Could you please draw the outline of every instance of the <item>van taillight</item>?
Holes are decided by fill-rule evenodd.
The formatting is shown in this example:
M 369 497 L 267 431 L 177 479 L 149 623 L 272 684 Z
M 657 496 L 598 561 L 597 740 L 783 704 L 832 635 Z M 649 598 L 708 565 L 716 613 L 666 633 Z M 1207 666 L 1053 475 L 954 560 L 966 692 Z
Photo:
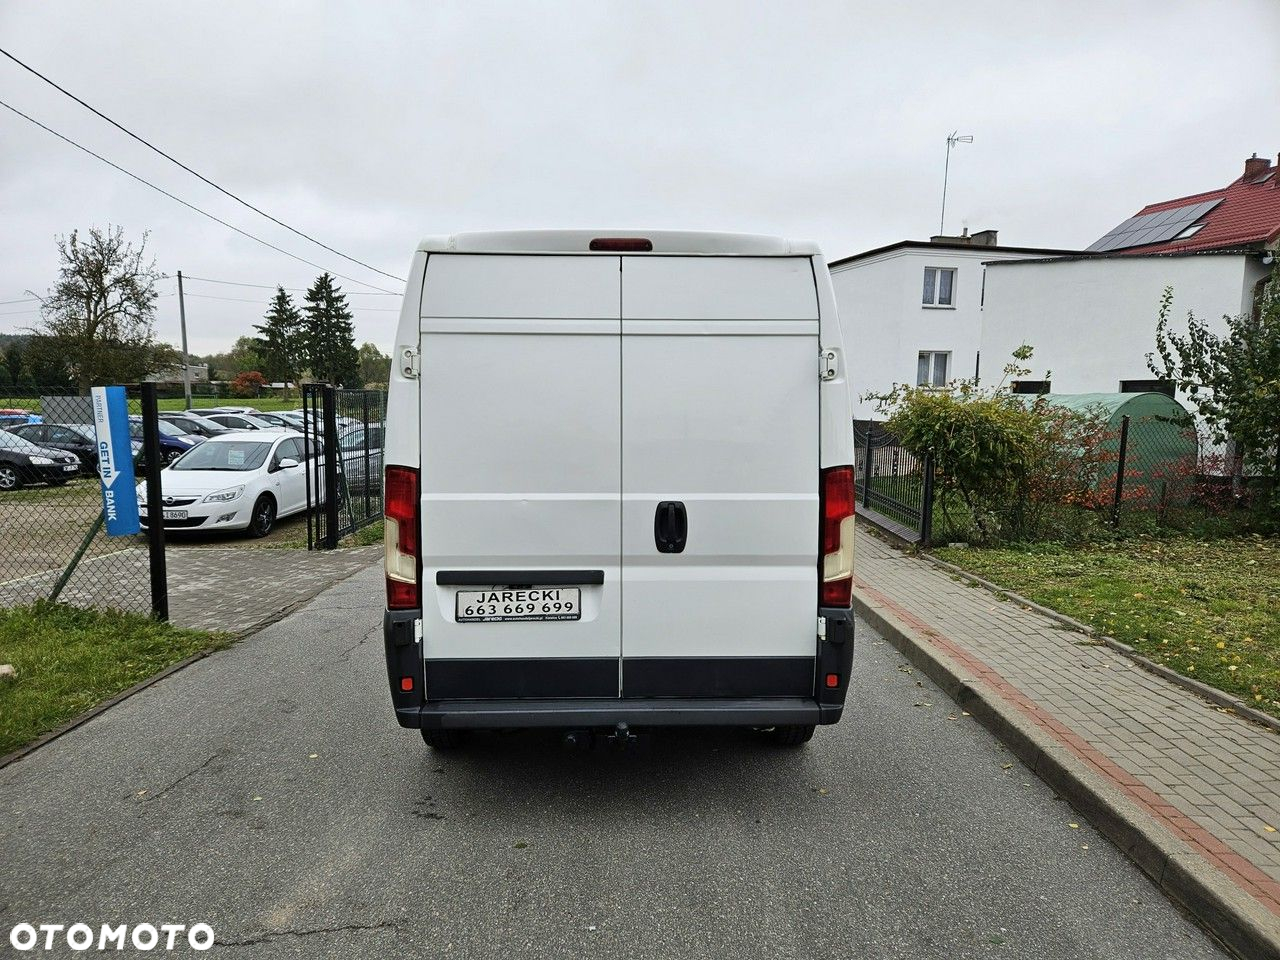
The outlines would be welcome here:
M 403 466 L 387 466 L 385 472 L 384 503 L 384 538 L 387 605 L 391 609 L 417 609 L 420 605 L 419 564 L 419 498 L 417 469 Z
M 821 473 L 822 548 L 823 554 L 820 605 L 826 607 L 847 607 L 851 605 L 854 535 L 854 490 L 852 466 L 837 466 L 824 469 Z

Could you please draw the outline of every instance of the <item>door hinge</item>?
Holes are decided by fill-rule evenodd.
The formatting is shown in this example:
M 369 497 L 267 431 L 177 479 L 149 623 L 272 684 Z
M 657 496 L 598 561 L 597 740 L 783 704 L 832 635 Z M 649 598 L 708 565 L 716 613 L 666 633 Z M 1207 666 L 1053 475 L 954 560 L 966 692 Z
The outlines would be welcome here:
M 399 349 L 399 368 L 402 375 L 408 379 L 415 379 L 419 376 L 420 364 L 419 351 L 416 347 L 406 346 Z
M 819 370 L 820 380 L 827 381 L 835 379 L 838 374 L 838 352 L 832 348 L 820 349 L 819 358 Z

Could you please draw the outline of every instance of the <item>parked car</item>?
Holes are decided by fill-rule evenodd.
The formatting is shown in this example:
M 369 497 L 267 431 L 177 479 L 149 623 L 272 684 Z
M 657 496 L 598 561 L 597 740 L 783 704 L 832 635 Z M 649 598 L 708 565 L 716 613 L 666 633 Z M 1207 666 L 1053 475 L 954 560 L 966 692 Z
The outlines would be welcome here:
M 238 413 L 257 414 L 259 411 L 255 408 L 247 406 L 235 406 L 224 405 L 207 408 L 189 409 L 185 413 L 206 416 L 212 413 Z
M 239 433 L 211 438 L 170 464 L 161 474 L 163 502 L 159 507 L 165 529 L 244 530 L 256 538 L 268 535 L 278 518 L 304 511 L 307 506 L 306 474 L 302 439 L 296 432 L 255 434 Z M 142 525 L 149 525 L 152 506 L 147 503 L 145 483 L 138 483 L 137 490 Z
M 828 268 L 817 244 L 760 236 L 674 232 L 614 238 L 578 231 L 467 234 L 425 240 L 417 249 L 409 273 L 409 296 L 396 337 L 387 404 L 385 459 L 385 651 L 395 717 L 434 747 L 455 747 L 467 728 L 545 726 L 604 731 L 622 743 L 644 726 L 733 725 L 762 729 L 779 745 L 798 746 L 842 716 L 853 662 L 853 444 L 847 359 Z
M 305 424 L 305 418 L 301 413 L 287 412 L 282 412 L 276 415 L 283 419 L 296 430 L 302 431 Z
M 294 425 L 286 418 L 280 414 L 274 413 L 258 412 L 251 415 L 255 420 L 262 420 L 274 426 L 284 427 L 290 429 L 295 429 Z
M 158 419 L 158 423 L 161 454 L 166 464 L 171 463 L 188 450 L 204 442 L 204 438 L 185 433 L 163 419 Z M 129 420 L 131 438 L 141 442 L 144 438 L 143 418 L 139 415 L 130 415 Z
M 383 461 L 383 427 L 378 425 L 353 427 L 341 433 L 339 444 L 339 457 L 349 490 L 356 491 L 379 488 L 382 483 Z
M 80 461 L 75 455 L 64 451 L 40 446 L 14 433 L 0 430 L 0 492 L 16 490 L 27 484 L 44 483 L 54 486 L 61 486 L 76 475 L 81 469 Z
M 212 413 L 207 418 L 230 430 L 241 432 L 262 430 L 280 432 L 291 428 L 274 425 L 253 415 L 226 413 Z
M 207 438 L 228 433 L 229 429 L 201 415 L 181 413 L 162 413 L 158 414 L 160 419 L 172 424 L 180 430 L 186 433 Z
M 22 409 L 12 408 L 2 408 L 0 412 L 0 429 L 10 426 L 42 422 L 41 416 Z
M 84 424 L 63 424 L 41 423 L 9 427 L 8 431 L 42 447 L 59 450 L 77 455 L 84 473 L 96 473 L 98 465 L 98 448 L 95 430 L 92 426 Z M 141 453 L 143 443 L 139 440 L 131 439 L 133 457 L 136 463 Z

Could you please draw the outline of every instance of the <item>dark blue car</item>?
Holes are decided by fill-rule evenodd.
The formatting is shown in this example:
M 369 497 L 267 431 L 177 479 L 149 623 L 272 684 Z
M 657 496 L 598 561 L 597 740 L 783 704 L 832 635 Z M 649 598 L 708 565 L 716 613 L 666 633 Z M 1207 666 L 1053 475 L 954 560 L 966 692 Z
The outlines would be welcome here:
M 204 441 L 203 437 L 187 434 L 163 420 L 158 420 L 160 446 L 164 464 L 172 462 L 188 450 Z M 143 419 L 138 414 L 129 416 L 131 438 L 139 441 L 143 440 Z

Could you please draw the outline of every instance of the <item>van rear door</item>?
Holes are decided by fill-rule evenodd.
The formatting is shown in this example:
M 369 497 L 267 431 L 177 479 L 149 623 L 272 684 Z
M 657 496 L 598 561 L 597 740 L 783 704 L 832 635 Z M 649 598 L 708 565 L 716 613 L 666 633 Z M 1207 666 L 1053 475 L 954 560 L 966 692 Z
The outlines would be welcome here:
M 807 696 L 813 692 L 816 643 L 819 455 L 818 302 L 810 260 L 799 257 L 623 256 L 622 260 L 622 697 Z
M 619 258 L 610 256 L 432 254 L 426 266 L 420 325 L 421 522 L 425 691 L 428 700 L 511 698 L 617 697 L 621 623 L 620 561 L 621 390 Z M 534 614 L 568 618 L 522 622 L 485 620 L 493 615 L 523 618 L 532 602 Z

